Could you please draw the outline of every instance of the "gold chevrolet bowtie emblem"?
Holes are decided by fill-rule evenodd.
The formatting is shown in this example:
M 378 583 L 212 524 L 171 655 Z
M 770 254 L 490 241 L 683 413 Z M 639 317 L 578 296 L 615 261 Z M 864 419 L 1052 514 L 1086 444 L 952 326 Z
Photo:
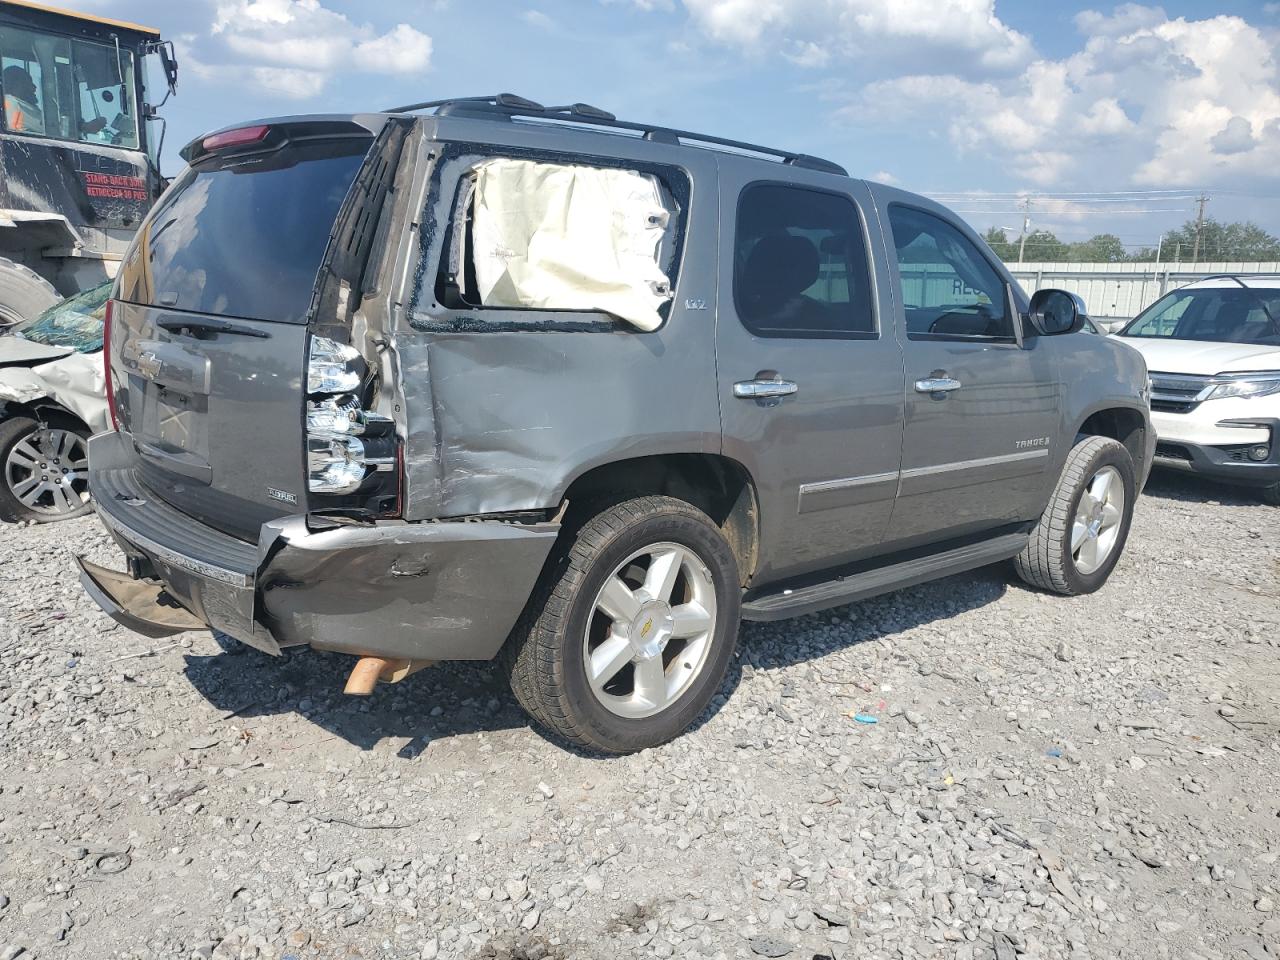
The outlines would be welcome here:
M 653 625 L 653 621 L 650 617 L 646 622 L 642 628 L 641 633 L 642 638 L 647 636 L 651 630 Z

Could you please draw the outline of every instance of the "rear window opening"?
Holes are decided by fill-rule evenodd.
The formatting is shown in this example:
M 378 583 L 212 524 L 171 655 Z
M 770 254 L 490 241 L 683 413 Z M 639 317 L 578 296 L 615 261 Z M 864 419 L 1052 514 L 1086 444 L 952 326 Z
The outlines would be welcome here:
M 147 223 L 121 270 L 120 299 L 139 304 L 212 315 L 294 323 L 306 323 L 317 276 L 334 223 L 373 140 L 368 137 L 346 137 L 332 140 L 308 140 L 265 153 L 213 155 L 199 160 L 178 177 Z
M 435 293 L 442 306 L 454 310 L 506 310 L 607 313 L 644 332 L 660 327 L 669 311 L 673 288 L 680 209 L 659 177 L 636 170 L 499 158 L 476 163 L 461 177 L 455 196 Z

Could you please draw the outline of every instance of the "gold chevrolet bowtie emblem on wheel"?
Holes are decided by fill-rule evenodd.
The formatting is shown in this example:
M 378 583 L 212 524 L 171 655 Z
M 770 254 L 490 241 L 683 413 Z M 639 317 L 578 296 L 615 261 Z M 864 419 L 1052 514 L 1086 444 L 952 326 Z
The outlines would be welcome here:
M 641 629 L 641 637 L 647 637 L 653 626 L 653 622 L 652 618 L 649 618 Z

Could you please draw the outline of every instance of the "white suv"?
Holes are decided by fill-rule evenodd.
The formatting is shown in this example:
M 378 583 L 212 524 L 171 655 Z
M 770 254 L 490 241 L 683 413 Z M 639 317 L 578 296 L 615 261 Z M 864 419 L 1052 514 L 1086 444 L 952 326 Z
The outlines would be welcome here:
M 1187 285 L 1163 296 L 1116 335 L 1143 354 L 1150 372 L 1152 421 L 1158 435 L 1156 465 L 1178 468 L 1218 480 L 1258 488 L 1266 501 L 1280 506 L 1280 276 L 1258 277 L 1215 276 Z

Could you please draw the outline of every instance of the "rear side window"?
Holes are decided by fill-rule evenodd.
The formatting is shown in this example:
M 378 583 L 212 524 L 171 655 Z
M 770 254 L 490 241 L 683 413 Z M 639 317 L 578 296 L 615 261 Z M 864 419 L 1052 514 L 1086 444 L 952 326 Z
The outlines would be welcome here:
M 1004 282 L 976 246 L 955 226 L 932 214 L 895 204 L 889 207 L 889 217 L 896 249 L 907 332 L 912 339 L 1012 339 L 1014 334 Z
M 365 137 L 291 145 L 267 154 L 241 155 L 201 162 L 184 172 L 168 190 L 131 249 L 120 278 L 121 300 L 206 314 L 297 323 L 305 322 L 318 272 L 334 222 L 371 142 Z
M 436 291 L 441 303 L 453 310 L 607 313 L 641 331 L 655 331 L 666 320 L 673 294 L 674 254 L 680 210 L 659 176 L 633 169 L 500 157 L 476 162 L 459 181 Z
M 740 320 L 747 329 L 760 337 L 839 338 L 876 336 L 861 217 L 850 197 L 779 184 L 748 185 L 740 197 L 734 249 L 734 299 Z

